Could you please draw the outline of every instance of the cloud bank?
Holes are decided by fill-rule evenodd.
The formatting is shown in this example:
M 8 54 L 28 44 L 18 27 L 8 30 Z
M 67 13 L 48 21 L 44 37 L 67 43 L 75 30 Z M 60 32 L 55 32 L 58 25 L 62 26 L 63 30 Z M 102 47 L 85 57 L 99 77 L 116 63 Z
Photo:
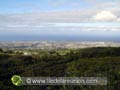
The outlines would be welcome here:
M 83 31 L 103 31 L 120 32 L 120 1 L 116 0 L 115 1 L 109 0 L 100 1 L 102 0 L 85 0 L 85 3 L 84 1 L 83 5 L 79 2 L 75 2 L 73 1 L 67 4 L 68 1 L 66 0 L 64 2 L 62 1 L 52 3 L 53 1 L 54 0 L 49 0 L 49 4 L 55 8 L 55 7 L 59 7 L 63 9 L 59 10 L 42 11 L 36 10 L 34 11 L 36 12 L 27 13 L 5 14 L 1 14 L 0 17 L 0 31 L 7 31 L 14 30 L 18 31 L 22 30 L 24 32 L 25 30 L 29 30 L 34 31 L 39 30 L 39 32 L 47 32 L 47 31 L 52 33 L 53 32 L 69 32 L 64 30 L 69 30 L 78 32 Z M 67 10 L 62 10 L 64 9 L 63 6 L 70 9 Z M 68 7 L 69 6 L 74 6 L 74 8 Z M 67 23 L 69 24 L 64 24 Z M 104 24 L 107 23 L 109 24 Z M 77 0 L 79 1 L 81 0 Z M 37 9 L 36 7 L 35 9 Z M 37 12 L 35 11 L 39 11 Z M 75 3 L 72 3 L 73 2 Z

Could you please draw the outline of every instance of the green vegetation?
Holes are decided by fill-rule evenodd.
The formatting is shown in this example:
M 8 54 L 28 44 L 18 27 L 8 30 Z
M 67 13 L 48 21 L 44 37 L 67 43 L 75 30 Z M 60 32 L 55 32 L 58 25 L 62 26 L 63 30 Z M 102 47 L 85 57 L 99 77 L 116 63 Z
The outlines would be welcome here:
M 105 47 L 99 47 L 97 48 L 90 48 L 71 50 L 56 50 L 52 51 L 34 50 L 37 54 L 26 55 L 19 53 L 15 53 L 14 51 L 8 52 L 4 52 L 1 48 L 0 53 L 0 90 L 120 90 L 120 48 Z M 17 75 L 29 77 L 54 77 L 65 77 L 63 76 L 76 77 L 108 77 L 108 85 L 106 86 L 81 86 L 83 85 L 77 86 L 52 86 L 22 86 L 18 87 L 13 85 L 11 81 L 11 77 L 14 75 Z

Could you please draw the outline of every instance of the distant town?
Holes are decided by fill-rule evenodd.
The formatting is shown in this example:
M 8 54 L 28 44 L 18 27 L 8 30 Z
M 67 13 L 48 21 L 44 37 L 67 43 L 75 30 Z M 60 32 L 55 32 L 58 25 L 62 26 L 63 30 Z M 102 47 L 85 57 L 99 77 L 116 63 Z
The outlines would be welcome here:
M 120 47 L 120 43 L 110 42 L 91 42 L 87 41 L 83 42 L 73 41 L 17 41 L 19 42 L 14 41 L 12 42 L 0 42 L 0 48 L 15 49 L 44 49 L 42 50 L 46 49 L 50 49 L 48 50 L 55 49 L 76 49 L 81 48 L 96 47 Z

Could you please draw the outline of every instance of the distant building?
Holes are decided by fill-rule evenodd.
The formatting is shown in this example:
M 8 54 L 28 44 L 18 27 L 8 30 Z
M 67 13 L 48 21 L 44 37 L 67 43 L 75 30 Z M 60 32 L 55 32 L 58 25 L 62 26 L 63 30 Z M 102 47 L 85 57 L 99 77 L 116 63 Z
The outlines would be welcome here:
M 23 54 L 27 56 L 27 55 L 31 55 L 31 53 L 29 52 L 23 52 Z

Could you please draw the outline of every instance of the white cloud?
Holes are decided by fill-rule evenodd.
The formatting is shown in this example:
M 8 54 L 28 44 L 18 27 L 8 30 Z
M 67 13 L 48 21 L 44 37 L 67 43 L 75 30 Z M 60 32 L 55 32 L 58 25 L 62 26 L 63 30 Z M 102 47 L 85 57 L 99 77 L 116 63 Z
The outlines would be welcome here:
M 117 18 L 117 16 L 111 12 L 109 11 L 102 11 L 98 13 L 94 16 L 93 17 L 94 20 L 99 21 L 115 21 Z
M 117 21 L 120 22 L 120 18 L 118 18 Z

